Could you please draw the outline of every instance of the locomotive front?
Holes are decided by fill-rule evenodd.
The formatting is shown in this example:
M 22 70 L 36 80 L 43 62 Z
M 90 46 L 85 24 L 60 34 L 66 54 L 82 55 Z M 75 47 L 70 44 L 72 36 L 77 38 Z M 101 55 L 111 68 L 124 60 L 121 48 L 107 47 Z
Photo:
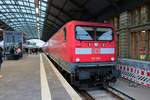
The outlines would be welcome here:
M 115 82 L 116 78 L 116 77 L 118 74 L 115 68 L 116 62 L 116 43 L 115 32 L 111 24 L 102 24 L 80 23 L 80 25 L 78 24 L 77 23 L 74 27 L 74 37 L 75 45 L 73 59 L 73 63 L 75 67 L 75 80 L 78 81 L 79 85 L 81 85 L 82 81 L 89 80 L 86 82 L 97 84 L 107 84 L 110 82 Z

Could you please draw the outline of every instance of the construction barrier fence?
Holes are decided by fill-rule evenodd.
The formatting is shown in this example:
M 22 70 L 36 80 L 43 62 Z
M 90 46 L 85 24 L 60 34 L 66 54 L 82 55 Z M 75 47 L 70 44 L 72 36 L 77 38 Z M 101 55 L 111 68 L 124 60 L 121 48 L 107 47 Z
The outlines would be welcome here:
M 146 86 L 150 86 L 150 62 L 146 61 L 142 61 L 127 59 L 119 59 L 118 61 L 117 68 L 121 73 L 121 77 L 125 78 L 126 79 L 130 80 L 143 85 Z

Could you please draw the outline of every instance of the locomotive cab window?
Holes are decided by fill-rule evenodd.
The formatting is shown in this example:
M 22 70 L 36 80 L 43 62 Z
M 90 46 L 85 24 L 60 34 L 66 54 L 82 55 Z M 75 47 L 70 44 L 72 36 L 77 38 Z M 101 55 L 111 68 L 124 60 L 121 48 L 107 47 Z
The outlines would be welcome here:
M 112 29 L 110 28 L 97 28 L 96 31 L 96 40 L 112 40 Z
M 76 29 L 76 39 L 81 40 L 94 40 L 94 29 L 91 27 L 85 27 L 77 26 Z
M 81 26 L 77 26 L 75 32 L 76 30 L 75 34 L 76 32 L 76 39 L 79 40 L 93 40 L 91 41 L 95 40 L 99 41 L 100 40 L 104 41 L 103 40 L 109 41 L 112 40 L 113 37 L 112 32 L 112 28 L 110 28 L 104 27 L 106 28 L 102 27 L 94 27 L 90 26 L 92 27 L 87 26 L 89 27 Z

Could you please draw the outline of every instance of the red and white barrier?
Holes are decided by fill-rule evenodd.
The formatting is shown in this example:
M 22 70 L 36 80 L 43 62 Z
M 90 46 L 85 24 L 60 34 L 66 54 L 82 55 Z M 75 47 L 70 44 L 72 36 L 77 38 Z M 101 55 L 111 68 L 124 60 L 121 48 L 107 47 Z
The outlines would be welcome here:
M 150 70 L 146 70 L 134 67 L 135 66 L 131 66 L 119 64 L 118 63 L 117 68 L 120 72 L 121 70 L 121 77 L 125 78 L 126 79 L 130 80 L 143 85 L 146 86 L 150 86 Z

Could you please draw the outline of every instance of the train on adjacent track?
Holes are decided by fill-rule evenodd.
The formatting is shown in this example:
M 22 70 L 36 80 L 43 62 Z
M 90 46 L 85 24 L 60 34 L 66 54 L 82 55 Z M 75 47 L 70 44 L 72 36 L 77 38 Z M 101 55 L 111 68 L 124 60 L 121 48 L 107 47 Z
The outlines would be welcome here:
M 116 65 L 116 32 L 111 23 L 98 23 L 94 22 L 74 21 L 70 21 L 64 25 L 47 41 L 46 45 L 43 49 L 45 53 L 52 58 L 60 67 L 59 68 L 62 72 L 66 73 L 66 77 L 69 79 L 70 83 L 76 86 L 80 86 L 81 84 L 102 85 L 107 85 L 111 82 L 115 82 L 118 75 L 118 73 L 115 67 Z

